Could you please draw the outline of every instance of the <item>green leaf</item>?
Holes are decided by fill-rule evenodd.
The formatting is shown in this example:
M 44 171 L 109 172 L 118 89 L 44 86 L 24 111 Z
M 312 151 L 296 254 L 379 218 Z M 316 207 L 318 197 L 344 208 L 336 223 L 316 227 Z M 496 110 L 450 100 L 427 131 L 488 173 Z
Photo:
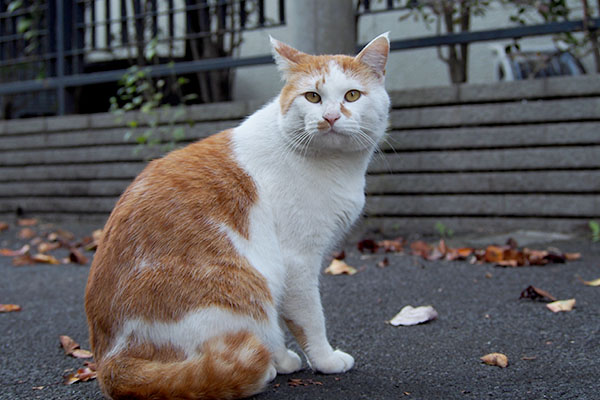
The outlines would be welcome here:
M 178 127 L 173 131 L 172 136 L 175 141 L 179 141 L 185 139 L 185 129 L 182 127 Z
M 14 0 L 9 3 L 7 7 L 7 12 L 10 13 L 14 12 L 15 11 L 23 6 L 23 1 L 21 0 Z
M 32 20 L 28 18 L 22 18 L 18 21 L 17 28 L 17 32 L 22 34 L 23 33 L 27 31 L 31 26 L 32 24 Z
M 139 126 L 138 121 L 134 120 L 127 122 L 127 126 L 132 127 L 130 128 L 135 128 Z
M 139 144 L 145 144 L 147 142 L 147 138 L 146 137 L 142 135 L 143 136 L 139 136 L 136 138 L 136 142 Z

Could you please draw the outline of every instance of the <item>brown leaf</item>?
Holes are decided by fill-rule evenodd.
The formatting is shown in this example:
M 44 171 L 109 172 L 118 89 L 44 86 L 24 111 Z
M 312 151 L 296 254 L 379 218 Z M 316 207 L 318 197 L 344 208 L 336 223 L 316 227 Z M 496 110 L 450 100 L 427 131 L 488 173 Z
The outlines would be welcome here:
M 61 335 L 60 337 L 59 335 L 59 341 L 66 355 L 72 355 L 73 351 L 80 348 L 80 345 L 76 342 L 70 337 L 65 335 Z
M 364 239 L 359 242 L 358 241 L 357 247 L 360 252 L 363 253 L 366 251 L 370 251 L 371 253 L 375 253 L 378 249 L 378 245 L 374 240 L 370 239 Z
M 47 243 L 49 242 L 42 242 L 38 244 L 37 249 L 39 253 L 47 253 L 47 252 L 55 250 L 61 247 L 61 243 L 57 242 Z
M 13 258 L 12 263 L 15 266 L 19 266 L 32 265 L 36 263 L 36 262 L 30 254 L 27 254 L 19 256 Z
M 90 380 L 96 379 L 97 373 L 95 369 L 92 369 L 89 365 L 82 368 L 79 368 L 76 373 L 72 373 L 64 376 L 64 384 L 69 385 L 78 382 L 86 382 Z
M 420 240 L 418 241 L 412 242 L 410 245 L 411 251 L 413 255 L 417 255 L 427 259 L 432 249 L 432 246 L 425 242 Z
M 26 219 L 22 218 L 24 219 L 18 219 L 17 224 L 17 225 L 22 227 L 29 226 L 29 227 L 34 226 L 38 224 L 38 220 L 34 218 Z
M 383 240 L 378 242 L 377 245 L 382 248 L 383 248 L 386 253 L 391 252 L 400 253 L 398 252 L 403 252 L 403 249 L 405 244 L 405 240 L 402 238 L 398 238 L 394 240 Z
M 334 252 L 333 254 L 333 258 L 336 259 L 341 260 L 345 259 L 346 255 L 344 250 L 340 250 L 342 251 Z
M 545 265 L 549 262 L 546 258 L 549 252 L 542 250 L 533 250 L 526 248 L 523 251 L 525 257 L 530 265 L 534 265 L 541 266 Z
M 0 232 L 3 231 L 8 230 L 9 228 L 9 224 L 6 223 L 2 221 L 0 221 Z
M 69 355 L 71 355 L 76 358 L 86 359 L 87 358 L 93 358 L 93 354 L 90 351 L 78 348 L 78 349 L 73 350 L 73 352 Z
M 0 255 L 5 256 L 13 257 L 20 256 L 24 255 L 28 253 L 30 249 L 30 245 L 26 244 L 21 249 L 17 250 L 4 249 L 0 249 Z
M 56 265 L 60 264 L 60 261 L 53 256 L 45 254 L 39 253 L 38 253 L 31 257 L 33 258 L 31 259 L 38 263 L 44 263 Z
M 576 303 L 575 299 L 570 299 L 566 300 L 561 300 L 555 301 L 546 305 L 548 309 L 555 313 L 560 312 L 567 311 L 571 311 L 574 307 Z
M 496 366 L 503 368 L 507 367 L 508 365 L 508 360 L 507 356 L 501 353 L 490 353 L 480 358 L 484 363 L 489 365 Z
M 14 304 L 0 304 L 0 313 L 15 312 L 21 311 L 21 306 Z
M 484 261 L 490 263 L 498 263 L 504 260 L 504 254 L 505 248 L 497 246 L 488 246 L 485 250 Z
M 324 272 L 328 274 L 335 275 L 345 274 L 350 275 L 354 275 L 357 271 L 355 268 L 350 266 L 343 261 L 334 259 L 330 265 L 330 266 L 326 268 Z
M 520 298 L 525 298 L 535 300 L 543 300 L 556 301 L 556 298 L 546 291 L 530 285 L 521 292 Z
M 573 261 L 581 259 L 581 253 L 564 253 L 564 256 L 567 261 Z
M 18 234 L 18 238 L 23 240 L 27 240 L 32 238 L 36 236 L 38 234 L 31 228 L 27 227 L 21 229 Z
M 75 248 L 71 248 L 70 250 L 69 257 L 70 261 L 76 263 L 84 265 L 88 263 L 88 259 L 82 252 Z
M 377 263 L 377 266 L 380 268 L 384 268 L 388 266 L 389 265 L 389 261 L 387 257 L 384 257 L 382 260 Z
M 600 278 L 590 281 L 583 281 L 584 285 L 596 287 L 600 286 Z

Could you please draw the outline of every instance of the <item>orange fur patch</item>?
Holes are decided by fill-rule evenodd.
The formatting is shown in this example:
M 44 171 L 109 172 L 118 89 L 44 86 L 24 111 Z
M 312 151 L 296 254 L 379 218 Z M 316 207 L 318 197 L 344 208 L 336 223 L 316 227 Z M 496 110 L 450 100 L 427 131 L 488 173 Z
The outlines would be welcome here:
M 327 121 L 323 120 L 321 120 L 317 125 L 317 129 L 320 130 L 325 130 L 329 129 L 331 125 Z
M 342 114 L 349 118 L 350 118 L 352 114 L 351 111 L 346 108 L 342 102 L 340 105 L 340 110 Z
M 290 319 L 285 319 L 284 317 L 284 320 L 289 330 L 303 350 L 304 349 L 306 348 L 308 342 L 307 337 L 305 333 L 303 328 Z
M 181 359 L 177 351 L 166 346 L 157 348 L 151 344 L 136 345 L 120 354 L 98 363 L 98 380 L 103 391 L 114 400 L 121 399 L 232 399 L 250 396 L 261 391 L 264 386 L 264 377 L 270 362 L 270 354 L 264 345 L 251 333 L 243 331 L 208 340 L 202 347 L 202 353 L 189 359 Z
M 229 130 L 176 151 L 150 163 L 123 194 L 109 218 L 91 268 L 87 286 L 85 304 L 89 324 L 91 345 L 98 361 L 107 351 L 124 321 L 130 318 L 142 318 L 149 321 L 176 322 L 188 313 L 204 307 L 217 306 L 241 315 L 247 315 L 259 320 L 267 319 L 266 306 L 273 302 L 266 279 L 238 253 L 231 242 L 216 224 L 225 224 L 246 239 L 249 235 L 249 211 L 258 198 L 253 180 L 236 164 L 232 156 Z

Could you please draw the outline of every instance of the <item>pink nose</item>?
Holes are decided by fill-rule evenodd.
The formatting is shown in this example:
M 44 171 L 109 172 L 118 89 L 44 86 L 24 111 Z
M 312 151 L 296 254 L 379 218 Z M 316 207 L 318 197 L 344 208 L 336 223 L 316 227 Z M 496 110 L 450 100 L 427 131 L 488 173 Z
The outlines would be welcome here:
M 323 114 L 323 118 L 331 125 L 329 126 L 333 126 L 336 121 L 340 119 L 341 115 L 337 113 L 328 113 L 324 115 Z

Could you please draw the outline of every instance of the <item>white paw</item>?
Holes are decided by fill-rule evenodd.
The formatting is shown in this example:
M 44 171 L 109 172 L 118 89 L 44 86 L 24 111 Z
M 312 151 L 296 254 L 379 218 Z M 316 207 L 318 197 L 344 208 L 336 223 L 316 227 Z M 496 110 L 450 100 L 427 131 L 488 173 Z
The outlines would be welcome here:
M 277 371 L 274 365 L 272 364 L 270 364 L 265 375 L 264 382 L 267 383 L 268 383 L 274 380 L 277 374 Z
M 322 373 L 329 374 L 342 373 L 347 371 L 353 367 L 354 363 L 354 358 L 350 355 L 346 353 L 339 350 L 336 350 L 323 357 L 320 357 L 311 361 L 312 368 Z
M 301 369 L 302 365 L 302 361 L 298 354 L 291 350 L 287 349 L 285 351 L 278 354 L 274 359 L 277 373 L 282 374 L 289 374 L 297 371 Z

